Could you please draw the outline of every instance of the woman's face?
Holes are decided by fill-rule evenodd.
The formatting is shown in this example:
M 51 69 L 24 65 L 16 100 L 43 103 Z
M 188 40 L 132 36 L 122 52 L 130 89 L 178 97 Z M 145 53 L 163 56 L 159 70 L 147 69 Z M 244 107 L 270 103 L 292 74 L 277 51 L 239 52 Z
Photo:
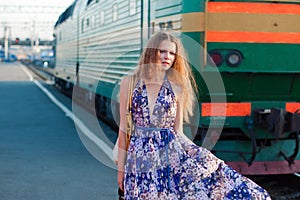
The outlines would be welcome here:
M 176 57 L 176 45 L 175 43 L 168 40 L 163 40 L 160 44 L 158 48 L 159 56 L 159 64 L 161 64 L 161 66 L 162 70 L 166 71 L 171 68 Z

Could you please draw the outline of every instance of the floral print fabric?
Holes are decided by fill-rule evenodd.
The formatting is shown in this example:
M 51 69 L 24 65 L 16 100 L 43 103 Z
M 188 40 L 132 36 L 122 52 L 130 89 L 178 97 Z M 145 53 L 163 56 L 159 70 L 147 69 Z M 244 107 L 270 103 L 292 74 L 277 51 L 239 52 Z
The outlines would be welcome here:
M 139 200 L 143 199 L 152 200 L 159 200 L 163 199 L 178 200 L 234 199 L 270 199 L 268 193 L 262 188 L 249 179 L 241 175 L 227 165 L 204 148 L 197 146 L 183 135 L 175 132 L 174 127 L 177 100 L 170 83 L 166 77 L 157 96 L 153 112 L 150 116 L 146 86 L 143 80 L 139 80 L 134 89 L 132 97 L 132 111 L 135 128 L 132 134 L 128 150 L 125 171 L 124 185 L 125 191 L 125 199 L 130 200 Z

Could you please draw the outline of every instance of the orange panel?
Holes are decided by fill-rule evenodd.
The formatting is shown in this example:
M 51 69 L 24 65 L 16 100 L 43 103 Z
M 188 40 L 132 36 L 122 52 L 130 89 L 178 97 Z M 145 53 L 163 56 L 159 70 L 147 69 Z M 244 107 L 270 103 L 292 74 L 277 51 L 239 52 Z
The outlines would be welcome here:
M 249 3 L 251 2 L 246 3 L 236 2 L 237 3 L 229 2 L 209 2 L 208 5 L 208 12 L 212 12 L 233 13 L 251 13 L 272 14 L 300 14 L 300 5 L 298 4 L 288 4 L 268 3 Z
M 297 111 L 299 108 L 300 110 L 300 103 L 298 102 L 287 102 L 286 105 L 286 110 L 289 112 L 293 113 Z
M 287 33 L 265 32 L 226 32 L 212 31 L 208 31 L 207 34 L 207 42 L 238 42 L 259 43 L 285 43 L 296 44 L 300 44 L 300 33 Z
M 251 112 L 251 103 L 202 103 L 202 107 L 201 114 L 203 117 L 212 116 L 250 116 Z

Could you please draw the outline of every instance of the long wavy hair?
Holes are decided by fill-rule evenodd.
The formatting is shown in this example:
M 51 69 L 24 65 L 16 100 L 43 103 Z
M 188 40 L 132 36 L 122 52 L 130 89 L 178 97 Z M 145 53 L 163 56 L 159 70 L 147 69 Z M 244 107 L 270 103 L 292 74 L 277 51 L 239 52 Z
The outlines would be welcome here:
M 167 40 L 176 44 L 176 53 L 175 59 L 172 66 L 167 72 L 168 79 L 175 84 L 180 87 L 182 96 L 180 98 L 182 103 L 181 104 L 183 111 L 183 118 L 185 122 L 190 122 L 189 118 L 193 115 L 194 104 L 197 91 L 196 88 L 196 83 L 189 64 L 185 50 L 180 40 L 169 32 L 164 32 L 162 31 L 155 34 L 151 37 L 143 51 L 138 63 L 138 67 L 136 68 L 135 75 L 139 78 L 144 78 L 150 80 L 155 76 L 157 70 L 159 70 L 158 59 L 159 61 L 159 46 L 162 41 Z

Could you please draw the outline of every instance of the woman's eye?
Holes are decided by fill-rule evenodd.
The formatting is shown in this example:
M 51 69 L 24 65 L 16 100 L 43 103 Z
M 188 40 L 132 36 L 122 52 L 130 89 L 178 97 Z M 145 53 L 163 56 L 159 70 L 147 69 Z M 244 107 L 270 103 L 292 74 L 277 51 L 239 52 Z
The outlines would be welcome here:
M 162 54 L 163 53 L 169 53 L 171 55 L 175 55 L 175 52 L 169 52 L 166 50 L 160 50 L 158 51 Z

